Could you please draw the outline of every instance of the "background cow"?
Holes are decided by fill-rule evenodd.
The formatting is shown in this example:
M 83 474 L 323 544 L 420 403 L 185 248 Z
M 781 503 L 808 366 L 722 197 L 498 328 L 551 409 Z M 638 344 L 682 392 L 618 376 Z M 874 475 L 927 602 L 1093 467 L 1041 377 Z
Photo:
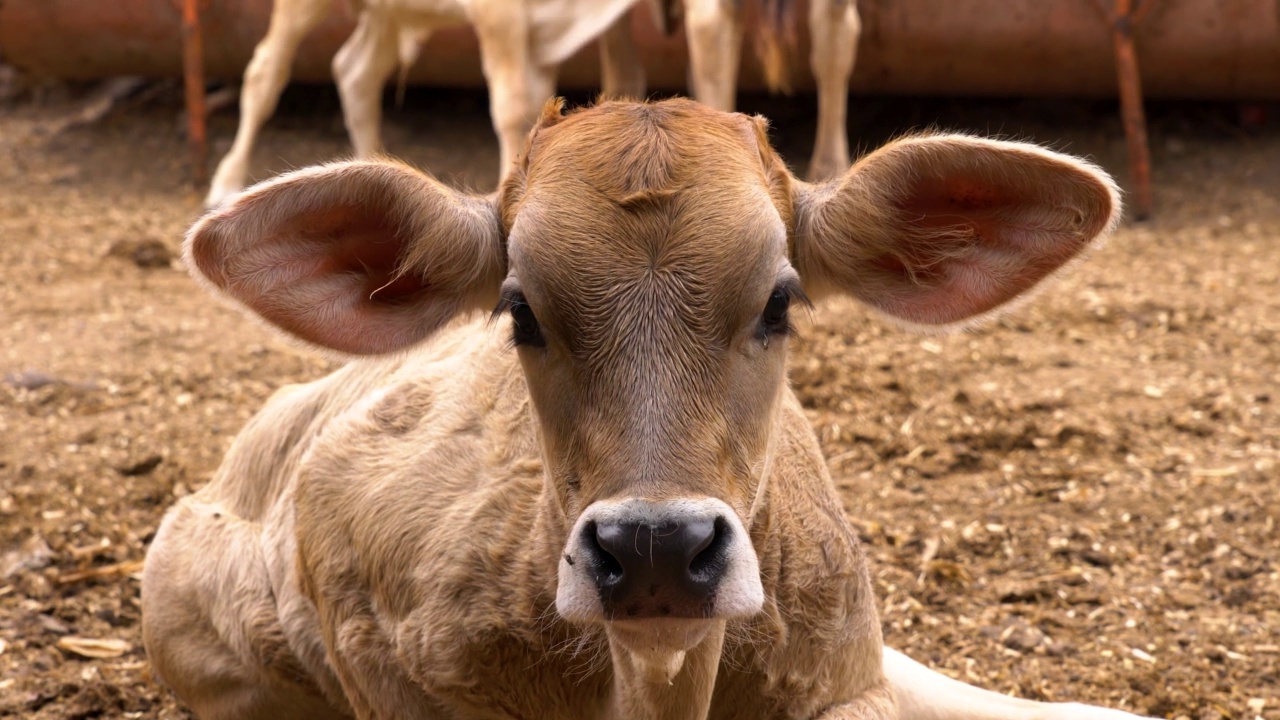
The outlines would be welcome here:
M 240 435 L 214 480 L 168 513 L 148 553 L 143 586 L 144 636 L 156 672 L 204 717 L 535 717 L 1126 718 L 1115 710 L 1017 701 L 949 680 L 891 652 L 885 653 L 863 555 L 785 372 L 791 307 L 836 292 L 911 325 L 950 326 L 997 312 L 1087 251 L 1115 227 L 1120 206 L 1112 180 L 1093 166 L 1028 145 L 945 135 L 904 138 L 865 158 L 835 181 L 813 186 L 796 180 L 767 143 L 763 119 L 717 112 L 689 100 L 654 104 L 608 103 L 566 117 L 549 105 L 515 171 L 492 197 L 461 194 L 401 164 L 353 161 L 301 170 L 260 185 L 202 219 L 187 237 L 187 263 L 206 285 L 307 344 L 364 357 L 318 382 L 282 389 Z
M 434 30 L 470 23 L 478 37 L 484 74 L 489 88 L 492 121 L 499 140 L 501 174 L 506 175 L 540 106 L 554 93 L 555 66 L 611 27 L 609 50 L 601 54 L 604 93 L 615 95 L 640 95 L 644 88 L 634 86 L 636 61 L 629 31 L 619 21 L 638 0 L 352 0 L 358 17 L 355 31 L 334 57 L 333 70 L 353 148 L 357 157 L 367 157 L 380 150 L 381 92 L 397 64 L 410 65 Z M 215 172 L 205 203 L 211 207 L 245 186 L 250 157 L 259 130 L 272 113 L 289 77 L 289 67 L 303 38 L 329 13 L 333 0 L 274 0 L 269 28 L 246 69 L 241 97 L 241 116 L 235 140 Z
M 809 65 L 815 77 L 818 103 L 818 123 L 808 174 L 810 180 L 828 179 L 846 170 L 850 163 L 846 125 L 849 83 L 853 71 L 861 29 L 861 21 L 855 0 L 809 0 L 807 26 L 810 44 Z M 692 93 L 698 100 L 720 110 L 731 112 L 734 108 L 743 31 L 743 3 L 724 0 L 683 0 L 690 55 Z M 761 18 L 755 44 L 770 90 L 789 91 L 790 52 L 796 45 L 796 0 L 760 0 Z
M 358 3 L 357 28 L 333 60 L 333 70 L 355 156 L 368 157 L 382 149 L 379 130 L 383 87 L 398 63 L 403 69 L 413 64 L 432 31 L 469 22 L 477 34 L 490 98 L 491 115 L 500 146 L 500 179 L 507 175 L 538 107 L 553 94 L 556 66 L 597 36 L 600 40 L 603 96 L 641 98 L 645 93 L 645 72 L 632 40 L 628 12 L 640 0 L 364 0 Z M 216 169 L 205 204 L 212 207 L 243 187 L 247 179 L 250 157 L 258 132 L 272 112 L 288 80 L 289 67 L 301 41 L 328 13 L 332 0 L 275 0 L 269 28 L 246 70 L 241 99 L 241 118 L 233 145 Z M 854 0 L 811 0 L 808 15 L 812 68 L 818 84 L 819 122 L 809 173 L 812 180 L 829 178 L 849 166 L 845 124 L 848 89 L 861 25 Z M 649 0 L 656 23 L 667 30 L 682 12 L 689 43 L 691 88 L 696 98 L 716 109 L 733 111 L 743 29 L 741 3 L 715 0 Z M 788 90 L 787 76 L 796 34 L 795 0 L 763 0 L 760 28 L 756 45 L 771 89 Z

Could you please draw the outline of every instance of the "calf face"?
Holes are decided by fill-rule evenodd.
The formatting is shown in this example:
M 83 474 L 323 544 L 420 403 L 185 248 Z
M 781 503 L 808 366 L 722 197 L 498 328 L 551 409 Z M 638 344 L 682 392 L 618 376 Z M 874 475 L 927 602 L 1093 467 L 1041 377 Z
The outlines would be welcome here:
M 610 103 L 565 116 L 551 104 L 532 133 L 520 167 L 494 197 L 467 196 L 394 162 L 341 163 L 300 171 L 260 185 L 202 220 L 188 236 L 187 257 L 197 275 L 271 324 L 308 343 L 350 354 L 404 351 L 462 312 L 506 313 L 541 431 L 546 486 L 561 520 L 556 610 L 569 621 L 605 624 L 612 644 L 673 675 L 682 657 L 723 619 L 756 613 L 765 599 L 751 534 L 777 454 L 787 340 L 796 306 L 830 292 L 843 292 L 908 325 L 949 326 L 994 312 L 1082 254 L 1119 216 L 1116 192 L 1108 177 L 1087 164 L 1026 145 L 944 135 L 904 138 L 870 155 L 830 184 L 810 185 L 796 181 L 767 144 L 763 121 L 678 100 L 652 104 Z
M 787 260 L 787 225 L 770 193 L 786 174 L 769 175 L 774 163 L 756 123 L 744 117 L 700 112 L 698 106 L 616 105 L 562 120 L 554 110 L 533 134 L 525 173 L 507 188 L 509 265 L 500 303 L 513 314 L 514 335 L 543 432 L 547 469 L 571 527 L 559 571 L 558 610 L 574 620 L 731 617 L 758 612 L 764 596 L 746 528 L 766 464 L 779 391 L 783 385 L 788 305 L 801 294 L 799 276 Z

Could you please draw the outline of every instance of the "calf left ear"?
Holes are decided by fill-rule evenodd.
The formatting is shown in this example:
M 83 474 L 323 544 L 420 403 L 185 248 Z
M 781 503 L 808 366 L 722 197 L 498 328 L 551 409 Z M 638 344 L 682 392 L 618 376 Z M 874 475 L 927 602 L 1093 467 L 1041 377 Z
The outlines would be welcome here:
M 496 208 L 489 199 L 457 192 L 421 173 L 398 163 L 353 161 L 302 169 L 260 184 L 206 215 L 189 231 L 184 254 L 192 274 L 218 293 L 235 301 L 270 324 L 307 343 L 349 354 L 377 354 L 399 350 L 425 339 L 461 312 L 492 307 L 505 270 L 505 255 Z
M 1030 290 L 1103 239 L 1117 225 L 1121 206 L 1116 185 L 1106 173 L 1086 162 L 1027 144 L 987 140 L 957 135 L 938 135 L 901 139 L 864 158 L 841 177 L 821 185 L 796 184 L 797 229 L 792 258 L 811 296 L 834 291 L 848 293 L 874 308 L 906 323 L 932 326 L 952 324 L 992 312 Z

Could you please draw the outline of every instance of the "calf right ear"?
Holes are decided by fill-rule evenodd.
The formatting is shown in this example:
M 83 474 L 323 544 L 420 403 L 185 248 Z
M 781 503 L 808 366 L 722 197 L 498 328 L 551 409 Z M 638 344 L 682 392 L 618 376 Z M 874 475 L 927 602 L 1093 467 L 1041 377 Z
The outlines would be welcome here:
M 497 210 L 490 200 L 458 192 L 407 166 L 383 161 L 355 161 L 303 169 L 255 186 L 200 219 L 187 235 L 184 259 L 194 275 L 278 328 L 308 343 L 351 354 L 378 354 L 402 349 L 428 337 L 458 313 L 495 304 L 506 263 Z
M 898 140 L 862 159 L 840 178 L 820 185 L 797 184 L 795 194 L 798 218 L 793 260 L 812 298 L 832 291 L 845 293 L 910 326 L 957 325 L 998 312 L 1083 255 L 1116 227 L 1120 211 L 1119 193 L 1109 175 L 1086 162 L 1029 144 L 989 140 L 960 135 L 928 135 Z

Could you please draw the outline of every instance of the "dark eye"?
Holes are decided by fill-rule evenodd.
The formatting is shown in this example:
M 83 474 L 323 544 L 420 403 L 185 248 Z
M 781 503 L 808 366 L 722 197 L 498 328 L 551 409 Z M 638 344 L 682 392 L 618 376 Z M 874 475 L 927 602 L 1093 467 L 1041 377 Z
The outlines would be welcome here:
M 764 332 L 768 334 L 776 334 L 789 332 L 788 311 L 791 300 L 790 294 L 784 290 L 779 289 L 774 291 L 768 300 L 762 313 L 761 320 Z
M 509 304 L 509 309 L 513 322 L 513 339 L 516 345 L 525 345 L 539 347 L 545 347 L 545 341 L 542 336 L 538 322 L 530 306 L 522 300 L 514 300 Z

